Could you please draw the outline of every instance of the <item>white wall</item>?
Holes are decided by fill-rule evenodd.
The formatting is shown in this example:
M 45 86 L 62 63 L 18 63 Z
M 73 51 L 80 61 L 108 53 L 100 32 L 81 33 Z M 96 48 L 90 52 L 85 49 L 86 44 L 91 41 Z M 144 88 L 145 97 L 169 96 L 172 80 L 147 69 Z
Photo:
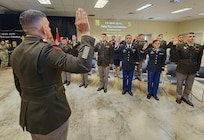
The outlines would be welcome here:
M 115 32 L 109 31 L 107 29 L 99 27 L 102 25 L 105 25 L 107 21 L 108 22 L 115 22 L 122 23 L 121 27 L 122 26 L 128 27 L 124 29 L 121 29 L 120 34 L 122 34 L 122 37 L 123 39 L 126 34 L 130 34 L 134 37 L 136 35 L 141 33 L 146 34 L 151 34 L 155 37 L 159 34 L 161 33 L 164 34 L 164 39 L 168 41 L 167 42 L 171 39 L 172 36 L 177 36 L 178 34 L 178 23 L 174 22 L 166 22 L 148 21 L 142 21 L 124 20 L 119 20 L 93 19 L 89 19 L 90 24 L 91 28 L 91 35 L 95 37 L 97 40 L 97 42 L 99 38 L 101 33 L 110 33 L 115 34 Z M 98 26 L 96 26 L 96 20 L 100 20 L 100 25 Z M 78 33 L 78 37 L 80 38 L 80 36 Z M 120 30 L 119 28 L 118 30 Z
M 99 28 L 99 27 L 95 25 L 95 20 L 100 20 L 100 25 L 103 24 L 105 24 L 105 22 L 122 22 L 124 26 L 128 27 L 122 31 L 123 36 L 127 35 L 125 34 L 130 34 L 134 36 L 140 33 L 149 34 L 151 34 L 156 37 L 158 34 L 163 33 L 164 35 L 164 39 L 168 41 L 167 42 L 171 39 L 172 36 L 177 36 L 178 34 L 182 34 L 190 32 L 193 32 L 201 34 L 201 44 L 204 44 L 204 35 L 203 37 L 204 31 L 204 18 L 201 19 L 193 20 L 189 21 L 179 22 L 166 22 L 160 21 L 162 22 L 156 21 L 144 21 L 124 20 L 119 20 L 99 19 L 89 19 L 90 24 L 91 28 L 91 35 L 97 38 L 99 38 L 101 33 L 106 32 L 108 31 L 105 29 Z M 80 40 L 80 35 L 78 32 L 78 36 Z
M 204 32 L 204 18 L 202 19 L 200 19 L 188 21 L 178 23 L 178 28 L 179 26 L 178 31 L 180 33 L 186 33 L 190 32 L 201 33 L 202 37 L 201 44 L 204 44 L 204 40 L 203 36 Z

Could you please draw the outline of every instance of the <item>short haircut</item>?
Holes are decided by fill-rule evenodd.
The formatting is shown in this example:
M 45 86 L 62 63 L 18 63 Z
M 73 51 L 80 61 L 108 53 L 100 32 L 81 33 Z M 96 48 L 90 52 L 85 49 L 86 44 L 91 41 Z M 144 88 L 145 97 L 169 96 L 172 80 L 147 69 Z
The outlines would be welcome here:
M 196 34 L 194 32 L 190 32 L 187 34 Z
M 101 33 L 101 35 L 107 36 L 107 34 L 105 33 Z
M 137 36 L 143 36 L 145 34 L 140 34 Z
M 128 36 L 133 36 L 129 34 L 128 34 L 124 37 L 126 38 Z
M 153 44 L 158 41 L 160 42 L 160 41 L 156 39 L 156 40 L 153 41 Z
M 66 37 L 62 37 L 62 40 L 67 40 L 67 38 Z
M 21 25 L 24 31 L 27 32 L 30 30 L 32 30 L 36 28 L 36 22 L 39 22 L 41 19 L 46 17 L 46 16 L 43 12 L 36 10 L 28 9 L 30 10 L 27 10 L 21 13 L 19 19 Z

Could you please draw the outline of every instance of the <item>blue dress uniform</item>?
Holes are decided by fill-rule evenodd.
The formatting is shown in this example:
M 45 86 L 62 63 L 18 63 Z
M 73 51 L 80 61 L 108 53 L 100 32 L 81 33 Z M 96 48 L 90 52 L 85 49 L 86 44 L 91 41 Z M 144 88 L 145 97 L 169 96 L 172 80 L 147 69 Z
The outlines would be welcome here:
M 132 92 L 132 82 L 135 66 L 135 65 L 139 63 L 139 53 L 138 48 L 137 46 L 132 44 L 129 47 L 128 44 L 124 44 L 126 45 L 121 45 L 119 49 L 121 53 L 122 66 L 123 72 L 123 91 L 128 91 L 131 96 Z
M 164 54 L 166 54 L 164 49 L 162 48 L 154 49 L 156 48 L 149 48 L 145 51 L 146 52 L 144 53 L 149 55 L 149 59 L 147 67 L 148 73 L 148 94 L 154 97 L 157 97 L 157 93 L 160 80 L 160 75 L 162 70 L 162 67 L 166 66 L 165 65 L 165 61 L 166 55 Z

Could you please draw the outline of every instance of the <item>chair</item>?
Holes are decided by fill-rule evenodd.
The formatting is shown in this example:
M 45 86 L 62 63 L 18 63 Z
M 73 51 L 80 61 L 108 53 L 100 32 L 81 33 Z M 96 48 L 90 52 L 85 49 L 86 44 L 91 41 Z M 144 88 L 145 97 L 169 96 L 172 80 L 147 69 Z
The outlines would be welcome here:
M 170 59 L 169 61 L 170 55 L 168 53 L 166 56 L 165 64 L 170 64 Z
M 171 84 L 176 84 L 177 83 L 176 76 L 176 70 L 177 64 L 167 64 L 166 67 L 166 71 L 167 69 L 166 74 L 170 76 L 167 76 L 167 77 L 169 80 Z
M 93 71 L 96 71 L 94 70 L 96 67 L 96 59 L 94 57 L 92 60 L 92 68 L 90 72 L 89 71 L 88 75 L 92 75 Z
M 197 74 L 196 73 L 196 77 L 204 78 L 204 66 L 200 67 L 200 68 Z
M 141 71 L 141 75 L 142 81 L 147 82 L 148 81 L 147 72 L 146 67 L 147 69 L 147 62 L 144 61 L 142 64 Z
M 191 92 L 191 101 L 193 96 L 195 99 L 197 99 L 198 101 L 203 102 L 204 99 L 204 89 L 202 89 L 203 91 L 202 93 L 201 92 L 199 93 L 199 91 L 196 91 L 193 93 L 193 92 Z M 204 81 L 201 80 L 201 81 L 200 80 L 195 80 L 199 82 L 204 85 Z M 203 86 L 196 87 L 196 89 L 198 89 Z M 201 99 L 198 98 L 201 97 Z M 201 91 L 201 90 L 200 91 Z
M 147 66 L 147 62 L 145 60 L 142 64 L 141 73 L 141 77 L 143 82 L 147 82 L 148 80 Z M 161 79 L 160 82 L 161 83 L 162 83 Z
M 204 85 L 204 80 L 195 80 L 198 81 L 200 83 Z
M 142 73 L 146 73 L 147 63 L 145 62 L 142 63 L 141 71 Z
M 92 61 L 92 68 L 96 68 L 96 59 L 93 58 Z
M 200 67 L 200 68 L 197 74 L 196 73 L 196 77 L 198 77 L 200 78 L 195 80 L 197 81 L 203 85 L 204 85 L 204 78 L 203 80 L 204 76 L 204 66 Z M 196 93 L 192 94 L 194 93 L 191 93 L 191 100 L 193 95 L 198 101 L 203 102 L 204 96 L 204 88 L 203 91 L 201 99 L 198 99 L 194 94 Z M 202 87 L 204 86 L 199 86 Z M 197 92 L 196 94 L 198 94 Z

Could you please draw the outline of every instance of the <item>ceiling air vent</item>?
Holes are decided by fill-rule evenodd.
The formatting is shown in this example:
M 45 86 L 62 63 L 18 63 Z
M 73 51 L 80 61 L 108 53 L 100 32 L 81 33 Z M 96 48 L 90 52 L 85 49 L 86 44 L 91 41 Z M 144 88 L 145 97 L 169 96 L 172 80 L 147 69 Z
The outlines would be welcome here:
M 134 12 L 130 12 L 127 14 L 136 14 Z
M 179 0 L 170 0 L 170 3 L 179 3 L 181 1 Z
M 154 17 L 150 17 L 147 19 L 154 19 Z
M 54 7 L 45 7 L 45 9 L 50 10 L 54 10 Z
M 87 15 L 90 17 L 94 17 L 96 15 L 92 14 Z

